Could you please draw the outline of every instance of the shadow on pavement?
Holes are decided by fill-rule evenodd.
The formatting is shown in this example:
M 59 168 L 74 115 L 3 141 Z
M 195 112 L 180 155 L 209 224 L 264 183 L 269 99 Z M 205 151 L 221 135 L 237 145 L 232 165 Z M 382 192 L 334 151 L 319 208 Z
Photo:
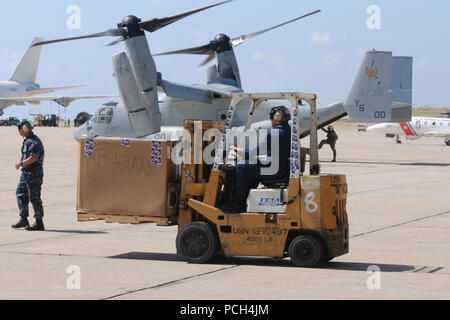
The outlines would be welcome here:
M 366 272 L 370 266 L 375 265 L 379 267 L 381 272 L 410 272 L 418 268 L 416 266 L 408 265 L 386 264 L 369 263 L 349 262 L 329 262 L 323 264 L 318 267 L 320 269 L 358 271 L 362 271 Z M 282 267 L 289 267 L 296 268 L 289 259 L 281 259 L 246 257 L 239 257 L 227 258 L 219 256 L 208 264 L 223 265 L 240 265 L 259 266 Z M 120 259 L 143 260 L 156 261 L 173 261 L 184 262 L 184 260 L 175 254 L 169 253 L 134 252 L 131 252 L 109 257 L 107 258 Z
M 135 252 L 131 252 L 114 256 L 112 256 L 107 258 L 120 259 L 141 260 L 167 261 L 185 261 L 179 257 L 175 254 L 167 253 L 155 253 Z
M 93 234 L 108 234 L 108 232 L 100 231 L 92 231 L 74 230 L 50 230 L 46 229 L 45 232 L 61 233 L 78 234 L 88 234 L 86 235 Z
M 386 264 L 368 263 L 346 262 L 335 262 L 331 261 L 323 265 L 322 269 L 341 270 L 358 271 L 362 271 L 366 272 L 370 266 L 375 266 L 379 267 L 381 272 L 410 272 L 416 269 L 416 267 L 412 265 L 408 265 Z

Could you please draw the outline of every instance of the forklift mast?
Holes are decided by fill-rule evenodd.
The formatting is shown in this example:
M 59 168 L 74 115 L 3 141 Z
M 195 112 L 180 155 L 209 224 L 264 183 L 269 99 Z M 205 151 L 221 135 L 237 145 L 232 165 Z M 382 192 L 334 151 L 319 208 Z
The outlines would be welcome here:
M 317 129 L 316 104 L 316 94 L 293 93 L 235 93 L 231 94 L 232 100 L 225 122 L 225 126 L 221 143 L 214 167 L 213 169 L 217 171 L 223 155 L 226 139 L 226 133 L 231 127 L 233 118 L 237 107 L 242 100 L 252 100 L 249 112 L 246 126 L 244 132 L 249 129 L 253 120 L 254 112 L 261 103 L 268 100 L 288 100 L 292 108 L 291 145 L 291 177 L 298 177 L 300 173 L 300 161 L 301 147 L 299 139 L 299 114 L 298 109 L 299 101 L 303 100 L 307 102 L 310 106 L 311 131 L 310 138 L 310 162 L 311 160 L 310 171 L 310 175 L 318 175 L 320 172 L 318 154 Z

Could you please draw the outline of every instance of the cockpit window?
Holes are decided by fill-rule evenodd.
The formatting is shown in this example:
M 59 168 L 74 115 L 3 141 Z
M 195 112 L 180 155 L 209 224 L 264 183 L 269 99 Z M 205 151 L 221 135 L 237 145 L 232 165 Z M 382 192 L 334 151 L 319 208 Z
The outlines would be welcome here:
M 114 109 L 111 107 L 101 107 L 98 112 L 98 116 L 94 118 L 96 118 L 98 124 L 110 124 L 112 120 L 114 112 Z

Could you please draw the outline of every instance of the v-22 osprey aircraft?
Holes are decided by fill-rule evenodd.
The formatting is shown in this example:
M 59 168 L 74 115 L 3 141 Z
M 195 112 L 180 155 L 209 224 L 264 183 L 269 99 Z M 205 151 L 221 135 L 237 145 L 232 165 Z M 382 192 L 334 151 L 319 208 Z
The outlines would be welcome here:
M 126 50 L 113 56 L 113 69 L 122 99 L 124 110 L 119 105 L 109 104 L 100 108 L 98 114 L 75 133 L 75 137 L 86 135 L 126 136 L 139 138 L 159 136 L 179 136 L 179 131 L 185 118 L 205 120 L 224 120 L 230 103 L 230 95 L 235 92 L 243 92 L 238 66 L 233 48 L 251 38 L 278 27 L 318 12 L 313 12 L 268 29 L 232 39 L 221 33 L 207 45 L 159 54 L 207 54 L 206 64 L 215 57 L 217 62 L 207 69 L 207 85 L 188 85 L 166 80 L 157 72 L 155 63 L 149 48 L 145 32 L 153 32 L 191 14 L 231 1 L 226 1 L 166 18 L 143 21 L 134 16 L 127 16 L 117 28 L 90 35 L 48 41 L 35 44 L 40 45 L 57 42 L 107 36 L 120 36 L 109 45 L 123 42 Z M 322 127 L 347 115 L 354 121 L 379 122 L 396 122 L 411 120 L 412 92 L 412 57 L 393 57 L 392 52 L 376 51 L 368 51 L 364 58 L 351 90 L 345 101 L 319 107 L 317 111 L 318 123 Z M 253 116 L 256 122 L 251 127 L 262 128 L 270 128 L 270 123 L 267 119 L 267 110 L 272 105 L 263 105 L 259 112 Z M 304 107 L 300 114 L 301 127 L 305 128 L 299 135 L 303 137 L 309 134 L 309 108 Z M 241 114 L 238 109 L 233 124 L 238 127 L 244 125 L 247 119 L 246 107 Z

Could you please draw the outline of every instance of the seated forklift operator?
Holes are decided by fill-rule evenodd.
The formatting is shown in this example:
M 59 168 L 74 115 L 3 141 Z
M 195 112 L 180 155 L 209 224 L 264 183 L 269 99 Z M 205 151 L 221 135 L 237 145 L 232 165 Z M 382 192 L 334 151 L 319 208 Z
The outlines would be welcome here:
M 246 212 L 246 203 L 250 190 L 257 187 L 261 181 L 273 180 L 273 181 L 286 179 L 289 177 L 290 159 L 291 129 L 289 122 L 291 117 L 288 109 L 284 106 L 278 106 L 271 109 L 270 114 L 270 119 L 272 123 L 272 129 L 267 135 L 263 143 L 267 145 L 267 157 L 272 157 L 272 143 L 271 139 L 273 134 L 278 135 L 278 144 L 279 148 L 278 153 L 279 157 L 278 162 L 278 171 L 272 175 L 261 175 L 261 168 L 270 167 L 272 163 L 263 164 L 258 161 L 252 164 L 249 160 L 239 161 L 236 166 L 236 193 L 235 200 L 232 205 L 224 210 L 229 213 L 237 213 Z M 243 148 L 232 147 L 231 149 L 237 152 L 245 152 L 246 158 L 251 154 L 259 154 L 260 144 L 255 149 L 251 150 L 249 148 L 241 149 Z

